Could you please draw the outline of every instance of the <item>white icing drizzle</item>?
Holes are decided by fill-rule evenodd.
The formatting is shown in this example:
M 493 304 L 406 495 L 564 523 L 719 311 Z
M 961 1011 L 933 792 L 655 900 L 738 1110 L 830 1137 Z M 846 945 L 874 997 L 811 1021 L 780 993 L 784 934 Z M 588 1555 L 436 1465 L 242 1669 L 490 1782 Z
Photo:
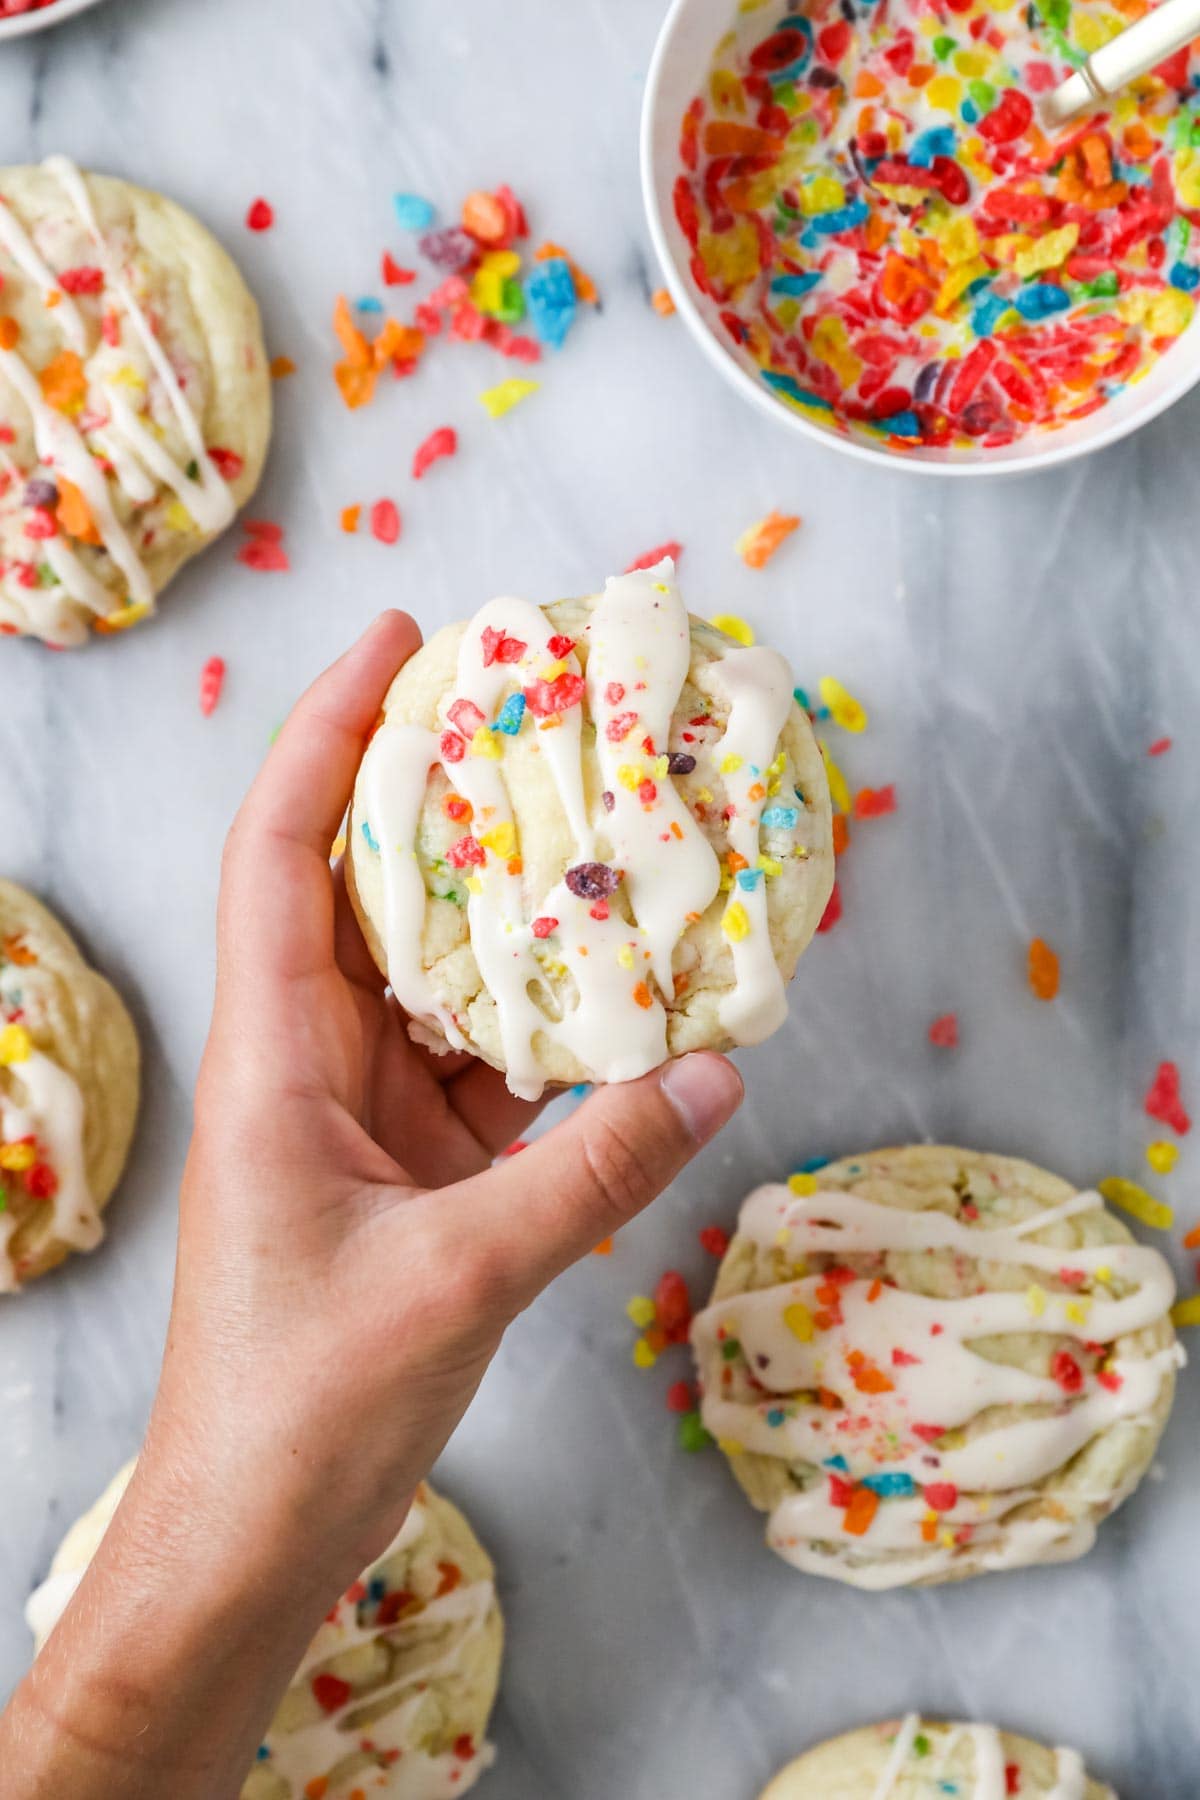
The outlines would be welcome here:
M 977 1724 L 951 1726 L 936 1763 L 919 1772 L 926 1774 L 931 1793 L 947 1778 L 953 1756 L 964 1737 L 971 1741 L 973 1760 L 973 1782 L 969 1795 L 955 1777 L 953 1791 L 964 1800 L 1004 1800 L 1008 1790 L 1003 1739 L 994 1727 Z M 902 1775 L 914 1773 L 909 1761 L 923 1728 L 920 1715 L 910 1714 L 901 1722 L 886 1765 L 873 1792 L 872 1800 L 893 1800 Z M 1057 1781 L 1045 1800 L 1086 1800 L 1087 1774 L 1078 1752 L 1061 1748 L 1055 1751 Z M 1110 1800 L 1118 1799 L 1109 1789 L 1103 1790 Z
M 407 1011 L 461 1048 L 466 1034 L 422 967 L 422 937 L 427 901 L 415 848 L 429 770 L 440 763 L 453 789 L 471 808 L 469 834 L 486 859 L 463 870 L 471 944 L 484 986 L 494 1001 L 509 1086 L 522 1097 L 537 1098 L 545 1082 L 535 1039 L 557 1042 L 604 1082 L 631 1079 L 662 1063 L 667 1054 L 667 1015 L 661 995 L 674 996 L 673 954 L 688 925 L 704 913 L 720 886 L 719 860 L 667 770 L 668 735 L 690 662 L 689 622 L 669 562 L 651 570 L 610 580 L 589 617 L 586 681 L 573 650 L 556 657 L 552 629 L 541 609 L 517 598 L 493 600 L 471 621 L 460 644 L 454 693 L 441 709 L 442 733 L 384 724 L 365 752 L 356 816 L 370 847 L 382 855 L 386 951 L 390 984 Z M 774 653 L 731 648 L 712 674 L 731 702 L 724 735 L 714 754 L 737 764 L 727 779 L 730 845 L 754 868 L 769 764 L 792 701 L 791 674 Z M 493 727 L 504 698 L 558 679 L 576 684 L 576 701 L 543 718 L 530 705 L 517 729 L 546 761 L 573 842 L 567 873 L 528 900 L 536 874 L 523 865 L 504 769 L 507 734 Z M 752 892 L 732 891 L 745 905 L 747 931 L 733 943 L 735 983 L 721 1019 L 737 1042 L 754 1042 L 778 1025 L 787 1006 L 769 935 L 763 876 Z M 596 863 L 620 876 L 636 921 L 626 922 L 615 903 L 567 883 L 571 872 Z M 603 799 L 589 815 L 581 752 L 582 696 L 586 693 L 603 785 Z M 453 746 L 465 705 L 485 723 L 464 729 L 467 751 L 458 761 L 444 754 L 445 733 Z M 570 976 L 562 1006 L 554 1006 L 544 971 L 549 962 Z M 520 655 L 484 662 L 492 633 L 524 646 Z
M 75 1078 L 45 1054 L 33 1048 L 27 1057 L 10 1065 L 7 1073 L 22 1084 L 26 1096 L 20 1104 L 8 1092 L 0 1090 L 0 1143 L 10 1144 L 34 1137 L 58 1180 L 55 1194 L 37 1204 L 48 1209 L 53 1222 L 52 1237 L 81 1251 L 96 1247 L 104 1232 L 88 1183 L 83 1151 L 84 1101 Z M 0 1291 L 13 1291 L 19 1284 L 19 1276 L 8 1247 L 17 1227 L 14 1213 L 9 1208 L 0 1213 Z
M 153 610 L 155 590 L 139 554 L 112 506 L 107 478 L 78 426 L 44 400 L 38 380 L 16 348 L 0 350 L 0 369 L 29 411 L 38 457 L 47 468 L 60 472 L 84 495 L 101 543 L 128 584 L 125 596 L 110 590 L 61 536 L 40 540 L 29 554 L 54 570 L 64 594 L 15 585 L 6 576 L 0 592 L 0 623 L 30 629 L 58 644 L 75 644 L 87 633 L 64 604 L 64 595 L 103 618 L 130 604 Z M 160 490 L 146 472 L 175 494 L 201 529 L 214 535 L 231 521 L 236 510 L 232 493 L 207 452 L 200 425 L 165 352 L 112 255 L 100 229 L 82 175 L 67 158 L 49 157 L 43 167 L 59 184 L 93 244 L 108 290 L 117 296 L 162 388 L 200 477 L 195 481 L 173 458 L 116 385 L 103 384 L 110 419 L 92 432 L 95 449 L 110 462 L 119 485 L 134 504 L 149 503 Z M 0 200 L 0 247 L 43 295 L 57 295 L 52 314 L 70 348 L 86 362 L 91 346 L 90 326 L 9 207 Z
M 1147 1356 L 1121 1352 L 1118 1341 L 1165 1318 L 1175 1293 L 1170 1267 L 1158 1252 L 1130 1242 L 1069 1249 L 1029 1241 L 1030 1235 L 1104 1204 L 1091 1192 L 1005 1228 L 971 1226 L 936 1210 L 915 1212 L 837 1190 L 796 1197 L 785 1187 L 764 1187 L 750 1195 L 740 1214 L 738 1232 L 763 1248 L 779 1247 L 800 1272 L 808 1256 L 877 1258 L 880 1279 L 858 1274 L 838 1283 L 832 1308 L 826 1271 L 717 1302 L 696 1317 L 691 1334 L 703 1385 L 702 1415 L 710 1433 L 739 1450 L 813 1466 L 814 1484 L 784 1497 L 769 1515 L 768 1543 L 796 1567 L 878 1590 L 941 1572 L 965 1557 L 991 1569 L 1080 1554 L 1095 1538 L 1094 1522 L 1066 1510 L 1013 1520 L 1008 1516 L 1030 1501 L 1054 1499 L 1044 1485 L 1101 1431 L 1139 1428 L 1183 1354 L 1176 1344 Z M 933 1252 L 1031 1271 L 1030 1286 L 946 1298 L 910 1293 L 884 1279 L 884 1254 Z M 1100 1371 L 1072 1358 L 1069 1384 L 979 1355 L 973 1342 L 1006 1334 L 1042 1334 L 1111 1348 Z M 885 1490 L 866 1534 L 847 1532 L 845 1486 L 883 1480 Z M 732 1397 L 721 1345 L 732 1338 L 741 1345 L 751 1397 Z M 1030 1412 L 986 1429 L 971 1429 L 989 1408 L 1020 1407 Z M 1069 1499 L 1112 1510 L 1129 1486 L 1092 1496 L 1073 1491 Z M 1064 1291 L 1045 1291 L 1033 1277 L 1066 1272 L 1074 1282 Z M 835 1408 L 804 1399 L 820 1389 L 838 1397 Z

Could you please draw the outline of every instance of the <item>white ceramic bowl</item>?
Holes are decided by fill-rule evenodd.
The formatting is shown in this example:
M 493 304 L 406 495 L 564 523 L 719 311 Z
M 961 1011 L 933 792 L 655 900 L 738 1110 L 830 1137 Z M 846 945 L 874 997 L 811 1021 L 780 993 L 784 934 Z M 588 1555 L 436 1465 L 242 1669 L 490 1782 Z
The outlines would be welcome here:
M 1027 472 L 1060 464 L 1113 443 L 1161 413 L 1200 380 L 1200 316 L 1141 381 L 1083 420 L 1055 432 L 1035 432 L 1009 446 L 992 450 L 956 451 L 922 448 L 901 451 L 827 428 L 778 402 L 761 379 L 751 358 L 732 343 L 719 322 L 717 305 L 694 285 L 689 269 L 690 248 L 674 214 L 673 186 L 680 167 L 678 148 L 681 120 L 692 98 L 705 86 L 715 46 L 736 20 L 736 0 L 673 0 L 658 40 L 648 74 L 642 118 L 641 165 L 643 192 L 652 239 L 678 313 L 709 360 L 742 395 L 785 429 L 863 461 L 955 477 Z
M 52 27 L 98 4 L 100 0 L 54 0 L 54 4 L 39 9 L 0 20 L 0 42 Z

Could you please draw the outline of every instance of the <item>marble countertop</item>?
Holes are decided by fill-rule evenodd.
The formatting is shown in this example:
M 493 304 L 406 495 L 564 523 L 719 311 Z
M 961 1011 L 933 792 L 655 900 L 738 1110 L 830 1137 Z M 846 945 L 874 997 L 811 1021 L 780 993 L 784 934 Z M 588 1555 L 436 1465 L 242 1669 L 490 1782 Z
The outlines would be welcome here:
M 154 1384 L 170 1291 L 175 1201 L 212 984 L 212 923 L 220 844 L 235 806 L 292 698 L 382 604 L 400 601 L 433 627 L 508 589 L 539 599 L 584 590 L 664 538 L 683 540 L 683 591 L 697 613 L 737 612 L 791 656 L 802 684 L 835 672 L 871 709 L 869 733 L 835 746 L 853 787 L 897 783 L 899 812 L 857 830 L 842 873 L 845 918 L 803 961 L 784 1033 L 742 1060 L 751 1094 L 743 1115 L 645 1219 L 557 1284 L 515 1327 L 439 1473 L 497 1556 L 511 1633 L 488 1800 L 751 1800 L 776 1765 L 822 1735 L 907 1708 L 989 1718 L 1079 1749 L 1130 1800 L 1195 1800 L 1200 1757 L 1193 1674 L 1200 1654 L 1200 1377 L 1186 1373 L 1157 1472 L 1081 1564 L 936 1591 L 868 1597 L 797 1575 L 775 1560 L 718 1456 L 680 1453 L 663 1395 L 685 1364 L 635 1371 L 624 1302 L 673 1263 L 701 1290 L 711 1274 L 696 1228 L 732 1218 L 746 1188 L 811 1156 L 930 1136 L 1031 1156 L 1085 1184 L 1111 1172 L 1145 1176 L 1142 1096 L 1159 1058 L 1174 1057 L 1200 1107 L 1200 912 L 1187 902 L 1200 869 L 1200 611 L 1195 602 L 1199 393 L 1117 449 L 1050 475 L 948 486 L 861 467 L 774 430 L 724 387 L 673 321 L 659 320 L 636 176 L 637 113 L 660 2 L 421 0 L 112 0 L 75 22 L 0 50 L 0 161 L 58 152 L 173 193 L 233 248 L 264 305 L 271 351 L 294 357 L 258 513 L 285 522 L 292 573 L 260 576 L 237 564 L 231 537 L 178 579 L 153 625 L 66 656 L 11 642 L 0 651 L 0 867 L 57 906 L 134 1005 L 147 1063 L 142 1125 L 104 1248 L 0 1306 L 0 1693 L 27 1664 L 22 1605 L 63 1531 L 138 1444 Z M 527 200 L 536 234 L 564 242 L 600 285 L 602 310 L 583 319 L 531 402 L 493 425 L 474 395 L 513 370 L 477 346 L 446 351 L 360 416 L 344 413 L 329 379 L 333 295 L 373 290 L 396 188 L 429 193 L 451 211 L 470 187 L 504 180 Z M 734 557 L 734 537 L 771 506 L 804 514 L 804 530 L 759 574 Z M 390 493 L 406 521 L 396 547 L 340 535 L 339 508 Z M 416 489 L 406 473 L 415 444 L 444 422 L 460 428 L 460 458 Z M 1063 995 L 1049 1007 L 1029 996 L 1022 963 L 1035 932 L 1062 956 Z M 1186 1227 L 1200 1218 L 1192 1142 L 1158 1186 Z M 230 668 L 219 713 L 199 716 L 198 672 L 213 653 Z M 928 1045 L 929 1020 L 954 1008 L 962 1024 L 957 1052 Z M 259 193 L 276 206 L 276 228 L 253 237 L 242 220 Z

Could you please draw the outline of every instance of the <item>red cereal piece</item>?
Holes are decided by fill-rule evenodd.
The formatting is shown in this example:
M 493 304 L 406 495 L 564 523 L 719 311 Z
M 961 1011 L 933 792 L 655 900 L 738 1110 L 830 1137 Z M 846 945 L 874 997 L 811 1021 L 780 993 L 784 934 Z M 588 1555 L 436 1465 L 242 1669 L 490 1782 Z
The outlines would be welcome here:
M 205 662 L 201 675 L 199 695 L 199 704 L 202 715 L 208 717 L 214 712 L 220 697 L 225 677 L 226 667 L 224 660 L 217 656 L 212 656 Z
M 523 692 L 530 711 L 538 718 L 549 718 L 559 715 L 581 701 L 585 690 L 584 680 L 581 676 L 565 671 L 552 681 L 538 680 L 524 688 Z
M 495 628 L 485 627 L 482 633 L 481 642 L 484 666 L 489 667 L 495 664 L 510 665 L 520 662 L 528 647 L 525 642 Z
M 314 1697 L 324 1712 L 333 1713 L 341 1709 L 351 1697 L 353 1691 L 349 1683 L 329 1673 L 321 1673 L 313 1678 L 311 1686 Z
M 416 280 L 416 271 L 400 266 L 388 251 L 384 251 L 381 261 L 381 275 L 385 286 L 409 285 Z
M 871 818 L 884 816 L 895 812 L 897 807 L 896 792 L 894 784 L 877 789 L 865 788 L 859 791 L 854 800 L 854 815 L 859 818 Z
M 958 1490 L 955 1484 L 948 1482 L 926 1484 L 923 1489 L 923 1497 L 930 1510 L 939 1513 L 948 1513 L 953 1511 L 958 1501 Z
M 372 533 L 377 540 L 385 544 L 394 544 L 400 535 L 401 523 L 399 512 L 394 502 L 384 497 L 373 504 L 370 513 L 370 525 Z
M 682 1414 L 693 1410 L 695 1397 L 692 1384 L 684 1379 L 671 1384 L 667 1391 L 666 1404 L 670 1411 Z
M 1084 1371 L 1076 1359 L 1069 1351 L 1059 1348 L 1054 1354 L 1051 1360 L 1051 1377 L 1065 1393 L 1073 1395 L 1082 1391 L 1085 1380 Z
M 91 265 L 81 265 L 61 272 L 57 277 L 58 285 L 67 293 L 73 295 L 96 295 L 103 291 L 105 284 L 104 272 L 101 268 Z
M 697 1236 L 702 1247 L 708 1254 L 721 1259 L 728 1250 L 730 1239 L 728 1232 L 718 1225 L 711 1225 L 701 1229 Z
M 530 928 L 535 938 L 545 939 L 558 928 L 559 920 L 553 916 L 543 915 L 534 919 Z
M 953 1013 L 947 1013 L 933 1020 L 929 1028 L 928 1035 L 930 1043 L 937 1047 L 948 1048 L 958 1047 L 959 1041 L 959 1029 L 957 1015 Z
M 1144 1101 L 1144 1109 L 1147 1115 L 1167 1125 L 1179 1135 L 1185 1135 L 1191 1130 L 1191 1119 L 1181 1101 L 1179 1068 L 1174 1062 L 1166 1061 L 1160 1063 Z
M 420 445 L 414 454 L 412 466 L 412 477 L 416 480 L 421 479 L 432 465 L 439 460 L 456 455 L 458 443 L 456 431 L 452 427 L 444 426 L 434 430 Z
M 260 537 L 251 537 L 249 541 L 241 545 L 237 552 L 237 560 L 257 572 L 287 572 L 290 568 L 290 561 L 281 543 L 276 540 Z
M 692 1316 L 690 1299 L 684 1278 L 678 1271 L 668 1270 L 661 1277 L 654 1291 L 653 1297 L 656 1310 L 656 1322 L 665 1334 L 668 1343 L 685 1343 Z
M 1163 755 L 1171 749 L 1173 740 L 1169 737 L 1163 737 L 1154 741 L 1148 748 L 1147 754 L 1152 757 L 1157 757 Z
M 274 210 L 268 201 L 260 197 L 252 202 L 246 215 L 245 224 L 251 230 L 257 232 L 267 231 L 273 224 L 275 217 Z
M 661 561 L 668 558 L 677 563 L 683 547 L 679 541 L 670 540 L 645 553 L 633 561 L 624 572 L 628 574 L 652 568 Z
M 835 882 L 817 930 L 821 934 L 831 931 L 842 918 L 842 903 L 839 883 Z

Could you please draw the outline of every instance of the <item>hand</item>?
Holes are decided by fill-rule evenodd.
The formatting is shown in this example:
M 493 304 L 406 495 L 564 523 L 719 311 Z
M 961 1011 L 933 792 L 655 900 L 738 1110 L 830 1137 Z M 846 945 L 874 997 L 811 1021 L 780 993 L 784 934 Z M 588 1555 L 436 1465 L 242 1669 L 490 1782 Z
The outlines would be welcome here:
M 55 1695 L 83 1689 L 97 1769 L 94 1788 L 74 1762 L 57 1787 L 17 1786 L 13 1796 L 70 1791 L 77 1800 L 149 1795 L 158 1772 L 170 1770 L 174 1800 L 236 1792 L 278 1698 L 324 1610 L 397 1531 L 412 1495 L 461 1417 L 507 1325 L 555 1275 L 646 1206 L 738 1106 L 741 1078 L 721 1056 L 693 1054 L 631 1084 L 602 1088 L 519 1156 L 491 1163 L 539 1110 L 512 1097 L 497 1072 L 467 1056 L 434 1057 L 413 1045 L 359 932 L 329 850 L 390 679 L 420 642 L 412 620 L 389 612 L 313 686 L 291 715 L 229 834 L 221 885 L 217 1002 L 197 1092 L 195 1130 L 183 1185 L 176 1287 L 161 1383 L 138 1473 L 83 1586 L 17 1701 L 79 1738 L 81 1727 Z M 111 1746 L 113 1733 L 147 1783 L 122 1786 Z M 104 1604 L 107 1659 L 86 1638 Z M 175 1613 L 163 1621 L 153 1599 L 167 1587 Z

